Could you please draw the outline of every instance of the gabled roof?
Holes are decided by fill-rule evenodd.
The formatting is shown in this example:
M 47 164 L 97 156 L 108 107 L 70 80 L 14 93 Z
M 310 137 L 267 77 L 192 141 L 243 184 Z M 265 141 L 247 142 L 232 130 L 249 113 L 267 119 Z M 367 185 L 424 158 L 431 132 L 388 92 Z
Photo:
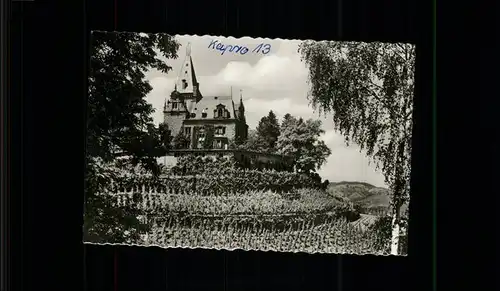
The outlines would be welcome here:
M 200 100 L 190 112 L 195 114 L 195 117 L 189 119 L 201 119 L 199 120 L 214 119 L 214 110 L 220 105 L 224 106 L 230 113 L 230 119 L 236 119 L 235 112 L 235 106 L 231 96 L 204 96 L 202 100 Z M 207 117 L 203 118 L 201 114 L 205 112 L 207 113 Z
M 189 94 L 198 93 L 199 87 L 198 89 L 199 84 L 198 84 L 194 67 L 190 51 L 190 44 L 188 44 L 186 51 L 186 57 L 179 72 L 178 78 L 175 85 L 176 89 L 179 93 L 184 94 L 188 93 Z

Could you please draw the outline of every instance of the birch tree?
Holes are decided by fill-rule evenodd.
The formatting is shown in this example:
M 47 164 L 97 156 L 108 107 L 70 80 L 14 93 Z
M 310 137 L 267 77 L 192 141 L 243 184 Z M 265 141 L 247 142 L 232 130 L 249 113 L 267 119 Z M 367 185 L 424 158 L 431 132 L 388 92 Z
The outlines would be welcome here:
M 308 97 L 313 107 L 332 116 L 335 129 L 343 135 L 347 144 L 354 142 L 374 161 L 378 169 L 382 172 L 391 191 L 392 228 L 391 243 L 391 254 L 397 254 L 398 250 L 401 220 L 400 210 L 402 205 L 409 202 L 411 153 L 412 147 L 412 122 L 414 87 L 415 45 L 407 44 L 340 42 L 321 42 L 305 41 L 298 47 L 302 60 L 308 68 L 308 79 L 310 86 Z

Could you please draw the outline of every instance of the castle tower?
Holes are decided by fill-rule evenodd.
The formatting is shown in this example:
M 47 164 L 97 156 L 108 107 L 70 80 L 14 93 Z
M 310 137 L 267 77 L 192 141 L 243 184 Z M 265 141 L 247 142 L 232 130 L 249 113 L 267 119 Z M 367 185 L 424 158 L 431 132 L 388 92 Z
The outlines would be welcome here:
M 236 104 L 235 109 L 235 116 L 237 119 L 235 141 L 236 139 L 237 144 L 239 144 L 243 142 L 247 139 L 248 135 L 248 126 L 246 123 L 245 109 L 242 96 L 242 92 L 240 89 L 240 99 L 238 104 Z
M 177 91 L 186 99 L 195 99 L 198 103 L 202 97 L 199 88 L 199 84 L 197 81 L 196 75 L 193 63 L 191 56 L 191 50 L 189 42 L 186 49 L 186 57 L 184 61 L 180 72 L 179 73 L 178 78 L 176 84 Z
M 191 46 L 188 42 L 186 49 L 186 56 L 178 75 L 175 85 L 175 87 L 164 107 L 164 122 L 168 124 L 173 136 L 177 135 L 182 126 L 184 120 L 189 117 L 189 113 L 195 108 L 196 103 L 200 101 L 203 97 L 199 89 L 199 84 L 197 80 L 195 71 L 191 55 Z

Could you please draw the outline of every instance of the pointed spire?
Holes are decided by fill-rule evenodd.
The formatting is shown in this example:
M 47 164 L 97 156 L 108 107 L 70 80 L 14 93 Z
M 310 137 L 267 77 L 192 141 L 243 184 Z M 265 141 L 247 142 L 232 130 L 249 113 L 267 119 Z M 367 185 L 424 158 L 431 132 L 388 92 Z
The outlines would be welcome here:
M 176 89 L 180 93 L 186 95 L 186 97 L 190 98 L 195 97 L 195 99 L 199 101 L 202 97 L 199 91 L 198 84 L 191 54 L 191 45 L 189 42 L 186 46 L 186 56 L 178 74 L 178 77 L 176 83 Z M 189 94 L 192 97 L 188 97 Z
M 240 88 L 240 103 L 242 104 L 243 103 L 242 96 L 242 91 Z

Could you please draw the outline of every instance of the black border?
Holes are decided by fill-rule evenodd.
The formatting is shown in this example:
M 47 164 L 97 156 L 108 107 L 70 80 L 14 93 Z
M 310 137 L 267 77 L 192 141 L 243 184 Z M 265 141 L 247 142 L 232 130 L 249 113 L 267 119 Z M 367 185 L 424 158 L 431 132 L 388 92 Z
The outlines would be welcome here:
M 112 290 L 118 282 L 119 289 L 164 290 L 260 290 L 264 289 L 309 290 L 394 290 L 431 290 L 432 251 L 431 246 L 432 213 L 431 202 L 432 182 L 431 151 L 432 41 L 432 12 L 430 3 L 421 1 L 326 1 L 322 2 L 254 1 L 183 1 L 154 3 L 108 0 L 104 1 L 71 1 L 59 7 L 45 3 L 15 2 L 13 8 L 23 20 L 22 59 L 24 93 L 22 122 L 17 121 L 23 132 L 23 145 L 28 147 L 19 163 L 23 168 L 24 183 L 23 236 L 24 252 L 22 258 L 25 279 L 44 289 L 63 290 Z M 85 91 L 86 41 L 90 29 L 130 31 L 162 32 L 182 34 L 276 37 L 293 39 L 381 41 L 403 41 L 417 44 L 418 80 L 420 84 L 416 106 L 415 138 L 413 191 L 427 195 L 412 196 L 411 213 L 410 255 L 405 258 L 369 256 L 344 256 L 228 251 L 183 250 L 129 247 L 81 246 L 82 207 L 83 119 Z M 392 277 L 392 284 L 387 284 L 387 277 Z M 115 278 L 115 265 L 118 270 Z

